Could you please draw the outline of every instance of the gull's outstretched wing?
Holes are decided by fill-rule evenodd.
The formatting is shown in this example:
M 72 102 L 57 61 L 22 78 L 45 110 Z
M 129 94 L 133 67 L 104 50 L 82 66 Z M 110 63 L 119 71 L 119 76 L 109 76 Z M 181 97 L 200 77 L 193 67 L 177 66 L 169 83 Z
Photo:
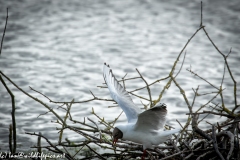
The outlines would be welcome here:
M 129 123 L 136 122 L 138 117 L 138 116 L 141 112 L 140 108 L 137 108 L 133 102 L 129 94 L 128 93 L 117 80 L 113 74 L 111 69 L 110 68 L 108 64 L 107 66 L 105 62 L 104 64 L 103 71 L 103 76 L 106 83 L 108 87 L 112 98 L 115 100 L 125 113 L 127 117 Z
M 135 126 L 135 130 L 141 130 L 143 132 L 145 131 L 154 132 L 158 130 L 163 128 L 164 126 L 165 125 L 167 112 L 166 105 L 161 103 L 159 103 L 155 105 L 156 106 L 152 108 L 143 112 L 144 113 L 139 114 L 138 119 Z

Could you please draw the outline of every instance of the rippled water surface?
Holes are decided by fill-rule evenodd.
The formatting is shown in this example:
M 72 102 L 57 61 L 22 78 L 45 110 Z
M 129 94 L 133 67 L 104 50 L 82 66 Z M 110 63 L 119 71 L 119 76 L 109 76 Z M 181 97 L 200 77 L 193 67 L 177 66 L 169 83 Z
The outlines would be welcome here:
M 168 75 L 176 58 L 188 40 L 198 28 L 200 23 L 200 1 L 159 1 L 155 0 L 143 1 L 128 0 L 120 1 L 89 0 L 79 1 L 75 0 L 69 1 L 60 0 L 54 1 L 20 0 L 22 1 L 0 1 L 0 28 L 2 33 L 5 23 L 6 7 L 9 7 L 9 16 L 7 30 L 0 59 L 0 69 L 8 76 L 22 89 L 45 102 L 55 109 L 56 105 L 48 103 L 46 98 L 30 90 L 30 86 L 57 101 L 70 101 L 74 98 L 76 102 L 92 98 L 89 89 L 97 96 L 103 98 L 110 98 L 108 90 L 97 88 L 103 84 L 102 71 L 103 63 L 106 62 L 110 64 L 117 78 L 121 79 L 127 72 L 127 78 L 139 76 L 135 69 L 136 67 L 149 83 Z M 236 81 L 240 82 L 240 2 L 236 0 L 209 1 L 203 2 L 203 23 L 207 31 L 222 53 L 227 54 L 232 49 L 228 61 Z M 190 68 L 219 88 L 223 74 L 224 62 L 222 57 L 214 48 L 208 40 L 204 32 L 200 31 L 186 48 L 186 59 L 177 80 L 191 102 L 194 95 L 192 89 L 200 85 L 199 93 L 213 92 L 217 90 L 191 74 L 185 69 Z M 56 140 L 58 134 L 55 130 L 56 124 L 51 121 L 57 119 L 50 113 L 37 117 L 48 110 L 19 91 L 6 80 L 8 86 L 14 94 L 16 99 L 16 113 L 18 141 L 19 150 L 24 150 L 36 144 L 36 137 L 30 137 L 24 132 L 40 132 L 52 140 Z M 91 113 L 93 107 L 96 113 L 108 120 L 113 120 L 121 111 L 119 107 L 107 108 L 113 105 L 111 102 L 97 101 L 72 105 L 72 116 L 81 122 L 85 116 L 97 120 Z M 162 101 L 168 105 L 169 115 L 168 123 L 174 126 L 178 125 L 175 119 L 179 119 L 182 124 L 186 123 L 188 109 L 184 100 L 177 87 L 173 83 L 170 88 L 164 93 Z M 0 138 L 1 150 L 8 150 L 8 127 L 11 122 L 11 99 L 1 83 L 0 88 Z M 223 83 L 225 106 L 234 107 L 233 84 L 227 72 Z M 140 80 L 126 81 L 127 90 L 130 91 L 146 85 Z M 167 81 L 162 81 L 151 88 L 153 99 L 157 98 Z M 198 97 L 195 104 L 196 109 L 211 99 L 214 95 Z M 141 101 L 146 104 L 147 102 L 136 97 L 132 96 L 135 103 L 142 107 Z M 144 97 L 148 97 L 147 90 L 135 92 Z M 78 135 L 69 132 L 66 137 L 78 139 Z M 122 115 L 118 123 L 126 122 L 126 116 Z M 183 57 L 182 56 L 176 69 L 175 73 L 179 70 Z M 217 117 L 210 117 L 209 122 L 215 122 Z M 221 104 L 220 98 L 216 98 L 213 102 Z M 58 113 L 62 116 L 66 114 L 59 109 Z

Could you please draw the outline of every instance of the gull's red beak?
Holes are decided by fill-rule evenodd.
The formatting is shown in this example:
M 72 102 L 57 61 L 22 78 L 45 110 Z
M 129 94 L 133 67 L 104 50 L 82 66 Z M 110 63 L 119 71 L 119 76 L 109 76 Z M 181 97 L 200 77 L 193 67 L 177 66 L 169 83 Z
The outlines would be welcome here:
M 118 140 L 116 137 L 113 141 L 112 145 L 116 145 L 116 143 Z

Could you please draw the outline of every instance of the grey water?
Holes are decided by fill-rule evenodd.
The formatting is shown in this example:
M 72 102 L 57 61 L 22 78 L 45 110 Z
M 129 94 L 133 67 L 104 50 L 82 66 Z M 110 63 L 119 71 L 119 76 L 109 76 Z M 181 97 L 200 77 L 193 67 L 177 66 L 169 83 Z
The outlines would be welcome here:
M 99 98 L 110 98 L 108 90 L 96 86 L 103 86 L 102 68 L 104 62 L 108 63 L 119 80 L 127 74 L 126 78 L 138 77 L 137 68 L 146 80 L 151 83 L 158 79 L 167 77 L 178 55 L 188 40 L 198 28 L 200 24 L 201 14 L 200 10 L 201 6 L 199 0 L 176 1 L 140 0 L 107 1 L 103 0 L 75 0 L 69 1 L 61 0 L 55 1 L 45 0 L 41 1 L 35 0 L 7 1 L 0 0 L 0 24 L 1 36 L 5 25 L 6 8 L 9 7 L 9 13 L 7 29 L 0 58 L 0 70 L 9 77 L 20 87 L 28 93 L 40 99 L 54 109 L 63 117 L 65 116 L 64 110 L 58 109 L 58 105 L 49 102 L 46 98 L 31 90 L 29 86 L 39 91 L 55 101 L 80 101 L 92 98 L 91 91 Z M 236 82 L 240 83 L 240 0 L 234 0 L 208 0 L 203 2 L 203 24 L 209 35 L 223 54 L 227 55 L 231 51 L 228 62 Z M 191 103 L 194 96 L 193 88 L 196 89 L 199 85 L 199 93 L 217 92 L 217 90 L 204 81 L 193 75 L 186 70 L 191 68 L 194 72 L 206 79 L 217 87 L 221 85 L 224 69 L 224 60 L 207 38 L 204 32 L 200 31 L 192 40 L 186 49 L 186 57 L 180 73 L 176 79 L 179 84 L 185 91 L 187 97 Z M 46 113 L 47 109 L 21 92 L 5 79 L 5 81 L 15 96 L 16 102 L 16 115 L 18 151 L 27 150 L 32 146 L 36 145 L 37 137 L 26 135 L 25 132 L 40 132 L 53 141 L 57 141 L 58 134 L 55 127 L 61 127 L 55 123 L 56 119 L 51 113 Z M 97 122 L 97 118 L 91 114 L 92 108 L 101 117 L 108 121 L 114 120 L 122 110 L 118 107 L 107 107 L 115 105 L 111 102 L 101 101 L 92 101 L 88 103 L 73 104 L 71 111 L 73 118 L 79 121 L 83 121 L 84 117 L 89 117 Z M 178 88 L 172 83 L 169 89 L 164 93 L 161 101 L 168 106 L 168 119 L 167 124 L 177 127 L 176 118 L 184 125 L 187 119 L 188 108 Z M 11 99 L 4 86 L 0 83 L 0 151 L 8 151 L 8 128 L 11 123 Z M 225 105 L 230 108 L 234 108 L 233 83 L 226 69 L 225 78 L 223 82 Z M 155 101 L 168 81 L 164 80 L 151 87 L 151 92 Z M 126 87 L 128 91 L 145 86 L 144 82 L 140 79 L 126 81 Z M 216 95 L 214 94 L 197 97 L 193 110 L 196 110 Z M 143 108 L 142 102 L 147 105 L 148 101 L 132 96 L 133 100 L 139 107 Z M 217 116 L 210 116 L 207 120 L 211 123 L 224 121 L 224 118 Z M 64 136 L 70 139 L 78 140 L 80 136 L 69 131 Z M 148 97 L 148 93 L 145 89 L 135 93 L 143 97 Z M 183 54 L 179 60 L 174 75 L 179 71 L 183 58 Z M 219 96 L 208 105 L 221 104 Z M 126 123 L 126 118 L 123 113 L 117 123 Z M 210 126 L 204 120 L 200 126 L 205 127 Z M 239 102 L 240 86 L 238 85 L 237 93 Z M 211 110 L 207 106 L 204 110 Z

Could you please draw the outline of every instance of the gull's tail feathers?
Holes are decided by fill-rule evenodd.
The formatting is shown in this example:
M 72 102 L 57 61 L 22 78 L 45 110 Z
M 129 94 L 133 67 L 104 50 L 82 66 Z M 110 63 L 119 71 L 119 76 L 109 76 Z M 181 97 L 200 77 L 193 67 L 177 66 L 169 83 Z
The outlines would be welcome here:
M 158 145 L 165 142 L 173 136 L 171 135 L 177 133 L 181 130 L 179 129 L 175 129 L 171 130 L 165 130 L 167 131 L 160 130 L 157 135 L 152 142 L 152 145 Z

